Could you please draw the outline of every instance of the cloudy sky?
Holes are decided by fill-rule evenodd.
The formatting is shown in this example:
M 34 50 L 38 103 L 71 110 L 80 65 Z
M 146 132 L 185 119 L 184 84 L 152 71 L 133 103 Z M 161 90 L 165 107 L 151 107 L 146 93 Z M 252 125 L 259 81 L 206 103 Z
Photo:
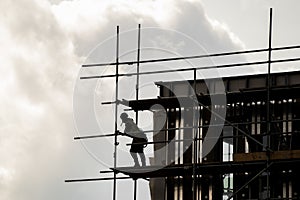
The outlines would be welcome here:
M 211 0 L 87 0 L 0 0 L 0 58 L 1 62 L 0 73 L 1 112 L 0 125 L 0 200 L 47 200 L 112 199 L 112 182 L 73 183 L 64 183 L 64 179 L 100 177 L 99 170 L 105 170 L 112 162 L 112 146 L 109 140 L 98 140 L 87 142 L 74 141 L 73 137 L 79 134 L 90 134 L 98 131 L 109 132 L 113 131 L 113 124 L 110 119 L 113 112 L 111 107 L 100 108 L 98 100 L 111 100 L 113 88 L 109 82 L 80 82 L 78 78 L 81 74 L 110 73 L 109 69 L 97 69 L 93 71 L 83 71 L 80 66 L 84 63 L 93 62 L 111 62 L 115 51 L 113 45 L 116 26 L 121 25 L 121 55 L 126 59 L 135 58 L 130 51 L 134 50 L 136 46 L 136 31 L 131 31 L 136 28 L 138 23 L 142 23 L 142 47 L 150 50 L 143 54 L 142 58 L 182 55 L 196 55 L 204 53 L 213 53 L 247 49 L 266 48 L 268 44 L 268 22 L 269 8 L 274 7 L 273 46 L 300 45 L 300 2 L 296 0 L 285 1 L 235 0 L 229 1 Z M 133 189 L 131 181 L 120 181 L 118 185 L 118 199 L 131 199 Z M 141 180 L 139 184 L 139 199 L 149 199 L 148 183 Z M 78 90 L 92 93 L 93 100 L 77 98 Z M 290 66 L 275 66 L 274 71 L 300 69 L 296 63 Z M 120 163 L 124 164 L 129 157 L 124 144 L 120 153 L 125 159 L 120 158 Z M 233 58 L 229 61 L 250 60 L 254 58 L 266 58 L 266 54 L 255 57 L 243 57 Z M 233 72 L 244 73 L 262 72 L 266 69 L 246 69 Z M 150 81 L 169 80 L 168 77 L 156 77 L 145 81 L 145 88 Z M 97 126 L 88 119 L 90 110 L 97 121 Z M 124 97 L 131 98 L 133 93 L 122 89 Z M 299 52 L 287 52 L 284 56 L 299 55 Z M 150 94 L 140 94 L 145 97 Z M 84 107 L 85 103 L 91 107 Z M 212 62 L 222 62 L 217 60 Z

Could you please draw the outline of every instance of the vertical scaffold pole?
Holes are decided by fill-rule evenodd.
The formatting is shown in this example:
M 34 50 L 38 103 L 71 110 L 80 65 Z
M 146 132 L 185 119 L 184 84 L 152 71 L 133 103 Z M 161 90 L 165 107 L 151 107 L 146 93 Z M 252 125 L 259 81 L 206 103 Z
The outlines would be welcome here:
M 137 56 L 137 67 L 136 72 L 137 70 L 136 81 L 136 100 L 139 100 L 139 76 L 140 68 L 139 70 L 140 66 L 140 50 L 141 34 L 141 24 L 138 24 L 138 41 Z M 136 122 L 138 125 L 138 111 L 136 111 Z
M 195 98 L 193 102 L 193 130 L 194 136 L 193 140 L 194 148 L 193 155 L 194 153 L 193 173 L 193 200 L 195 200 L 197 199 L 198 187 L 197 174 L 196 170 L 198 157 L 197 146 L 198 131 L 196 127 L 198 127 L 198 123 L 197 125 L 198 119 L 195 117 L 198 116 L 198 115 L 196 107 L 199 106 L 196 104 L 197 96 L 196 87 L 197 71 L 195 68 L 193 71 L 193 87 Z
M 269 34 L 268 53 L 268 66 L 267 85 L 267 147 L 270 148 L 271 142 L 271 122 L 270 103 L 270 98 L 271 80 L 271 72 L 272 46 L 272 8 L 270 8 L 269 25 Z M 267 171 L 267 197 L 269 200 L 270 196 L 270 190 L 269 185 L 270 187 L 269 180 L 269 171 Z M 267 153 L 268 157 L 268 165 L 269 163 L 269 153 Z
M 271 124 L 270 123 L 271 118 L 270 113 L 270 96 L 271 80 L 270 82 L 271 76 L 270 77 L 271 71 L 271 65 L 272 47 L 272 8 L 270 8 L 269 30 L 269 34 L 268 59 L 268 67 L 267 84 L 267 134 L 268 132 L 267 143 L 267 144 L 270 149 L 270 128 Z
M 137 57 L 137 67 L 136 84 L 136 99 L 138 102 L 139 98 L 139 72 L 140 62 L 139 64 L 140 60 L 140 32 L 141 26 L 142 25 L 138 24 L 138 40 Z M 137 198 L 137 181 L 138 180 L 134 179 L 134 200 L 138 199 Z M 138 126 L 138 110 L 136 110 L 136 123 Z
M 134 179 L 134 200 L 138 199 L 137 198 L 137 179 Z
M 116 84 L 115 97 L 116 104 L 115 105 L 115 126 L 114 147 L 114 168 L 118 167 L 117 166 L 117 148 L 118 142 L 117 137 L 118 125 L 117 127 L 118 115 L 118 101 L 119 79 L 119 41 L 119 26 L 117 26 L 117 30 L 116 47 L 116 67 L 115 71 L 116 75 L 115 84 Z M 113 192 L 113 200 L 116 200 L 116 191 L 117 187 L 116 180 L 117 182 L 116 176 L 116 172 L 114 169 L 114 173 Z

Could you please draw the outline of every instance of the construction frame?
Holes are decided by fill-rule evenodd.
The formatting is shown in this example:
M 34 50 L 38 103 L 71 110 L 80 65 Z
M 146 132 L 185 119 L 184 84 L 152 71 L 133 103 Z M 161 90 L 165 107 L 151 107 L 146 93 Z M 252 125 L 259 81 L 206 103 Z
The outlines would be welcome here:
M 114 104 L 115 108 L 115 125 L 113 134 L 105 134 L 77 137 L 73 138 L 77 140 L 104 137 L 114 137 L 114 166 L 109 170 L 101 173 L 113 173 L 113 177 L 65 180 L 64 182 L 113 181 L 113 200 L 117 200 L 117 180 L 132 179 L 134 183 L 134 200 L 137 200 L 137 179 L 144 179 L 150 181 L 151 188 L 151 198 L 156 200 L 205 199 L 224 199 L 223 195 L 227 195 L 228 199 L 300 199 L 300 172 L 297 168 L 300 162 L 300 71 L 272 73 L 272 64 L 294 62 L 300 61 L 300 57 L 272 60 L 272 52 L 277 52 L 294 49 L 300 49 L 300 45 L 272 48 L 272 9 L 270 9 L 268 48 L 203 55 L 145 60 L 140 60 L 141 25 L 138 25 L 138 38 L 137 61 L 119 62 L 119 26 L 117 26 L 116 57 L 114 63 L 87 64 L 82 66 L 83 68 L 107 66 L 115 67 L 115 74 L 99 76 L 82 77 L 79 79 L 92 79 L 115 78 L 115 102 L 102 102 L 103 105 Z M 118 109 L 119 104 L 124 104 L 136 112 L 136 124 L 139 119 L 138 111 L 149 110 L 153 104 L 161 104 L 167 112 L 168 118 L 164 127 L 153 137 L 153 141 L 146 143 L 154 146 L 154 150 L 160 149 L 174 140 L 173 146 L 168 147 L 165 153 L 167 163 L 172 163 L 154 171 L 156 165 L 137 168 L 117 166 L 117 152 L 119 131 L 117 125 L 119 113 Z M 140 72 L 140 64 L 218 57 L 242 54 L 253 54 L 267 51 L 268 58 L 262 61 L 224 64 L 226 65 L 196 67 L 145 72 Z M 155 83 L 160 89 L 160 98 L 154 99 L 139 99 L 139 84 L 140 76 L 164 73 L 180 72 L 189 71 L 194 74 L 194 80 L 187 81 L 194 91 L 185 90 L 184 96 L 176 97 L 170 88 L 184 88 L 187 82 L 173 82 Z M 220 69 L 259 65 L 267 65 L 267 73 L 248 76 L 225 77 L 221 80 L 225 86 L 225 94 L 219 94 L 213 91 L 219 83 L 215 78 L 206 81 L 197 79 L 196 71 L 216 68 Z M 222 127 L 222 135 L 216 139 L 216 144 L 210 152 L 205 157 L 201 157 L 201 148 L 212 118 L 223 120 L 224 124 L 216 124 L 215 127 Z M 119 99 L 119 77 L 136 76 L 136 99 L 125 103 Z M 210 97 L 220 95 L 226 95 L 227 105 L 218 105 L 217 110 L 227 109 L 226 118 L 220 115 L 211 106 Z M 136 73 L 118 73 L 121 65 L 136 65 Z M 181 158 L 175 160 L 175 153 L 180 154 L 185 144 L 189 146 Z M 178 98 L 185 103 L 183 108 L 178 102 Z M 224 158 L 224 149 L 226 145 L 228 155 Z M 154 127 L 149 133 L 156 131 Z M 159 118 L 159 113 L 153 118 Z M 126 176 L 117 176 L 122 173 Z

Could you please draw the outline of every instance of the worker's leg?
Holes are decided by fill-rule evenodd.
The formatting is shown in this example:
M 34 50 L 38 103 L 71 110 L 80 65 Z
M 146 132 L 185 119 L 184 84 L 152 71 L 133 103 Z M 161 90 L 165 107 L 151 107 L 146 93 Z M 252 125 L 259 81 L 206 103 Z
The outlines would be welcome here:
M 138 160 L 137 153 L 133 152 L 130 152 L 131 155 L 133 159 L 135 164 L 134 167 L 139 167 L 140 166 Z
M 139 153 L 139 155 L 141 159 L 142 166 L 146 166 L 146 161 L 144 153 Z

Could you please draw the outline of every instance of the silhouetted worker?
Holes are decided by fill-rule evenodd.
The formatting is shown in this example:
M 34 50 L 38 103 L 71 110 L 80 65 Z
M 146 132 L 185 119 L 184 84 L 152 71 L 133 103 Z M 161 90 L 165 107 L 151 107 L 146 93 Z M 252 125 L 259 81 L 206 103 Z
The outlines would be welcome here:
M 146 166 L 146 162 L 145 157 L 143 150 L 146 145 L 147 144 L 143 144 L 143 142 L 147 142 L 147 138 L 146 136 L 141 129 L 139 129 L 137 125 L 134 123 L 133 119 L 129 118 L 127 114 L 128 113 L 122 113 L 120 116 L 121 120 L 122 118 L 122 123 L 124 123 L 125 124 L 124 135 L 133 138 L 131 146 L 130 153 L 135 163 L 134 167 L 140 167 L 137 154 L 139 154 L 141 160 L 142 166 Z

